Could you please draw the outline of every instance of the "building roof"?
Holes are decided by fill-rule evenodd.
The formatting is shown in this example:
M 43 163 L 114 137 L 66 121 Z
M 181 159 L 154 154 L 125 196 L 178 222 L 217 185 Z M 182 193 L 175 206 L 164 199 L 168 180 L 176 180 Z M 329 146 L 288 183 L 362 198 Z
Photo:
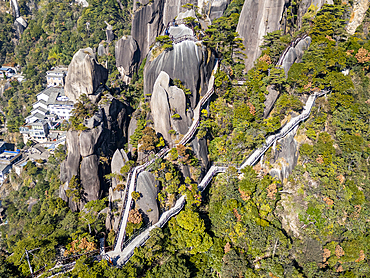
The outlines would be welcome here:
M 39 113 L 36 111 L 38 111 L 42 112 L 46 114 L 48 111 L 48 110 L 42 107 L 39 107 L 35 108 L 31 110 L 31 114 Z
M 12 163 L 10 162 L 6 163 L 0 163 L 0 172 L 2 172 Z
M 38 96 L 42 94 L 44 94 L 50 97 L 52 93 L 53 94 L 60 94 L 64 96 L 64 88 L 62 87 L 50 87 L 46 88 L 46 89 L 42 91 L 38 94 L 36 95 Z
M 37 118 L 37 120 L 35 121 L 42 120 L 45 118 L 45 115 L 42 114 L 38 112 L 37 112 L 33 114 L 32 114 L 25 118 L 28 119 L 29 119 L 33 117 Z M 26 124 L 29 125 L 31 124 Z
M 37 104 L 37 103 L 41 103 L 42 104 L 47 105 L 47 102 L 44 100 L 42 99 L 38 101 L 33 104 L 33 106 Z

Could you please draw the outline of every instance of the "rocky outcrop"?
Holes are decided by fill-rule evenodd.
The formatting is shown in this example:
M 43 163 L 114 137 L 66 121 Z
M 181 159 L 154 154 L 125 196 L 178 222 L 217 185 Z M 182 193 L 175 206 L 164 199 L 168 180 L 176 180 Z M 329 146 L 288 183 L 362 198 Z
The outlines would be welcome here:
M 229 0 L 213 0 L 211 4 L 210 10 L 208 15 L 211 21 L 218 18 L 222 16 L 227 7 L 231 1 Z
M 346 30 L 349 34 L 353 35 L 355 32 L 358 26 L 361 25 L 365 17 L 367 11 L 369 7 L 369 0 L 354 0 L 353 7 L 350 19 L 346 28 Z
M 287 180 L 289 176 L 292 172 L 294 168 L 297 164 L 299 154 L 298 149 L 298 142 L 294 138 L 299 127 L 297 126 L 283 138 L 277 142 L 273 149 L 274 156 L 270 162 L 274 168 L 270 172 L 271 175 L 279 179 L 283 182 Z M 279 148 L 276 148 L 276 145 L 279 145 Z
M 306 37 L 298 42 L 294 47 L 290 47 L 283 59 L 281 65 L 285 72 L 286 77 L 288 77 L 288 73 L 290 68 L 295 62 L 300 63 L 304 53 L 308 48 L 310 46 L 311 42 L 312 41 L 310 37 Z
M 287 0 L 246 0 L 244 3 L 237 27 L 237 31 L 239 35 L 243 40 L 244 45 L 246 49 L 244 52 L 247 57 L 245 60 L 246 69 L 248 70 L 252 68 L 256 59 L 260 56 L 261 52 L 260 47 L 263 42 L 263 38 L 266 34 L 277 30 L 281 30 L 284 23 L 282 19 L 285 11 Z M 333 0 L 303 0 L 299 5 L 297 22 L 300 24 L 303 16 L 307 11 L 311 4 L 315 5 L 319 8 L 326 3 L 333 4 Z
M 115 48 L 116 66 L 121 75 L 123 81 L 127 84 L 131 81 L 132 76 L 135 71 L 140 60 L 140 52 L 138 46 L 136 42 L 132 36 L 124 36 L 119 40 L 117 42 Z
M 68 74 L 66 78 L 65 89 L 65 93 L 69 100 L 76 102 L 82 94 L 90 95 L 94 95 L 97 91 L 98 87 L 105 84 L 108 78 L 108 70 L 101 65 L 96 62 L 95 56 L 91 48 L 87 48 L 83 49 L 80 49 L 74 56 L 68 68 Z
M 153 93 L 151 99 L 150 106 L 153 107 L 152 114 L 154 122 L 154 127 L 157 133 L 163 136 L 166 141 L 170 143 L 171 139 L 169 132 L 171 128 L 170 118 L 171 114 L 170 113 L 170 109 L 168 99 L 167 91 L 169 91 L 169 83 L 170 79 L 167 73 L 162 71 L 159 75 L 153 89 Z
M 154 128 L 158 134 L 162 135 L 165 140 L 169 143 L 174 143 L 174 139 L 179 139 L 170 135 L 169 132 L 172 128 L 174 130 L 179 134 L 186 134 L 190 125 L 191 125 L 192 120 L 186 113 L 186 96 L 182 90 L 175 86 L 170 86 L 170 79 L 168 74 L 162 71 L 159 75 L 154 86 L 150 103 L 151 109 L 151 113 L 153 120 Z
M 115 36 L 113 32 L 113 28 L 112 25 L 111 25 L 105 21 L 106 25 L 107 25 L 106 30 L 106 41 L 109 45 L 115 38 Z
M 83 7 L 88 7 L 89 5 L 87 1 L 88 0 L 75 0 L 75 2 Z
M 159 56 L 154 58 L 153 50 L 149 56 L 144 71 L 144 94 L 151 94 L 153 90 L 153 86 L 162 70 L 166 72 L 172 80 L 179 79 L 186 88 L 190 89 L 192 94 L 189 97 L 191 105 L 191 109 L 195 107 L 200 97 L 207 92 L 208 82 L 212 72 L 214 63 L 214 56 L 212 52 L 208 52 L 202 45 L 193 41 L 186 40 L 184 41 L 173 45 L 173 49 L 167 51 L 163 51 Z
M 154 0 L 153 3 L 147 4 L 139 8 L 135 11 L 133 16 L 131 34 L 133 38 L 137 43 L 139 48 L 140 54 L 140 62 L 143 60 L 149 51 L 149 47 L 155 42 L 156 37 L 160 35 L 164 29 L 163 22 L 163 8 L 165 0 Z
M 265 108 L 264 109 L 264 118 L 267 119 L 276 101 L 280 94 L 280 92 L 276 90 L 275 91 L 275 86 L 269 86 L 267 87 L 268 95 L 264 96 L 266 97 L 266 99 L 264 103 Z
M 99 174 L 99 157 L 95 154 L 91 155 L 83 158 L 81 162 L 80 169 L 80 179 L 84 194 L 83 193 L 82 203 L 88 202 L 92 200 L 98 200 L 102 194 L 101 186 L 101 182 Z
M 140 211 L 144 217 L 143 218 L 144 222 L 149 223 L 147 222 L 152 222 L 153 224 L 157 222 L 159 218 L 159 211 L 157 203 L 157 195 L 159 191 L 154 175 L 150 172 L 144 171 L 138 175 L 137 182 L 136 191 L 140 193 L 141 197 L 137 200 L 136 204 Z
M 61 163 L 60 179 L 64 183 L 60 188 L 59 196 L 68 203 L 70 208 L 75 211 L 80 209 L 88 202 L 92 200 L 96 200 L 104 194 L 108 192 L 108 186 L 103 176 L 109 173 L 111 169 L 108 166 L 108 158 L 113 156 L 114 152 L 118 149 L 122 149 L 127 140 L 128 114 L 132 113 L 125 104 L 111 97 L 107 96 L 100 103 L 100 112 L 102 115 L 101 121 L 96 128 L 88 129 L 81 132 L 75 131 L 68 131 L 66 139 L 67 151 L 67 159 Z M 80 178 L 81 183 L 83 190 L 83 197 L 78 204 L 74 203 L 65 193 L 68 189 L 68 184 L 73 175 Z M 116 157 L 114 165 L 118 165 Z
M 129 159 L 128 159 L 127 155 L 123 149 L 117 149 L 112 158 L 111 163 L 111 173 L 115 174 L 120 175 L 120 171 L 123 166 L 124 166 Z M 117 186 L 120 182 L 118 178 L 114 177 L 113 179 L 112 177 L 112 185 L 109 189 L 109 201 L 112 202 L 116 200 L 121 200 L 123 197 L 123 191 L 116 190 Z

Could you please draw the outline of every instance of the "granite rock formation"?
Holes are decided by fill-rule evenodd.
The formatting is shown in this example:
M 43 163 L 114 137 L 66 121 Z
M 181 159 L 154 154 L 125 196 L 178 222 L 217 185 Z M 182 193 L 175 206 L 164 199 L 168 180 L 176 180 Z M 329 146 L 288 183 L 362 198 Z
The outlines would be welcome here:
M 281 30 L 284 24 L 283 17 L 286 7 L 290 0 L 245 0 L 240 16 L 237 31 L 242 39 L 246 50 L 244 51 L 247 56 L 245 60 L 246 70 L 250 70 L 253 66 L 255 61 L 261 54 L 260 46 L 263 42 L 263 38 L 266 34 L 277 30 Z M 303 0 L 299 5 L 299 9 L 297 21 L 300 25 L 303 16 L 307 11 L 311 4 L 321 8 L 324 3 L 333 4 L 333 0 Z
M 154 175 L 150 172 L 144 171 L 138 175 L 136 191 L 140 193 L 142 197 L 137 200 L 136 204 L 140 211 L 144 217 L 144 222 L 148 223 L 149 222 L 156 223 L 159 218 L 159 211 L 157 201 L 157 195 L 159 191 Z
M 115 174 L 120 175 L 120 171 L 121 169 L 126 163 L 129 160 L 127 155 L 123 149 L 117 149 L 114 154 L 111 161 L 111 173 Z M 113 179 L 112 177 L 112 185 L 109 189 L 109 201 L 112 202 L 116 200 L 121 200 L 123 197 L 123 192 L 118 190 L 115 190 L 120 182 L 118 178 L 114 177 Z
M 75 211 L 80 209 L 89 201 L 99 199 L 104 193 L 108 191 L 108 186 L 105 182 L 104 175 L 110 173 L 110 167 L 107 166 L 107 158 L 112 157 L 115 151 L 122 148 L 126 142 L 128 122 L 128 115 L 131 111 L 125 104 L 111 97 L 103 99 L 100 103 L 100 112 L 103 116 L 99 125 L 95 128 L 85 130 L 81 132 L 77 131 L 67 131 L 66 143 L 68 152 L 66 160 L 61 163 L 60 179 L 64 183 L 60 188 L 60 197 L 68 203 L 70 208 Z M 83 196 L 77 204 L 67 197 L 65 192 L 68 188 L 68 183 L 73 176 L 79 176 L 83 190 Z
M 117 68 L 120 73 L 123 80 L 127 85 L 131 81 L 132 76 L 135 71 L 140 60 L 140 52 L 138 46 L 136 42 L 132 36 L 124 36 L 116 43 L 115 50 L 116 64 Z
M 161 71 L 166 72 L 172 80 L 175 79 L 179 79 L 186 88 L 190 89 L 192 94 L 189 97 L 191 105 L 191 108 L 194 108 L 198 102 L 199 98 L 206 93 L 208 86 L 208 81 L 212 72 L 214 64 L 214 57 L 213 53 L 207 51 L 201 44 L 190 40 L 186 40 L 176 44 L 174 44 L 172 49 L 168 51 L 166 50 L 157 56 L 159 57 L 154 57 L 153 50 L 149 55 L 144 70 L 144 94 L 151 94 L 155 83 Z M 173 27 L 169 30 L 175 35 L 179 33 L 184 33 L 188 28 L 183 25 L 180 27 Z
M 65 89 L 65 93 L 69 100 L 76 102 L 82 94 L 94 96 L 99 86 L 104 85 L 108 78 L 108 70 L 101 65 L 96 62 L 95 56 L 91 48 L 86 48 L 77 51 L 72 60 L 68 68 L 68 74 L 66 78 Z
M 286 181 L 292 172 L 294 168 L 297 164 L 299 153 L 298 142 L 294 138 L 299 127 L 296 127 L 289 133 L 283 138 L 277 141 L 277 144 L 281 146 L 278 151 L 277 148 L 274 148 L 274 156 L 270 162 L 274 167 L 274 168 L 270 170 L 270 174 L 275 177 L 282 181 Z
M 283 69 L 284 69 L 286 77 L 288 77 L 288 73 L 290 69 L 290 67 L 295 63 L 300 63 L 304 53 L 310 46 L 312 40 L 311 38 L 307 36 L 307 37 L 299 41 L 294 47 L 290 47 L 283 59 L 281 64 Z
M 350 19 L 346 28 L 347 32 L 352 35 L 354 34 L 357 28 L 363 21 L 365 17 L 367 11 L 369 7 L 369 0 L 354 0 L 353 7 Z
M 156 37 L 160 35 L 164 29 L 163 22 L 163 8 L 165 0 L 154 0 L 153 3 L 148 4 L 149 2 L 145 4 L 134 12 L 133 16 L 131 34 L 133 38 L 137 43 L 139 48 L 140 54 L 140 62 L 143 60 L 149 51 L 150 46 L 155 42 Z

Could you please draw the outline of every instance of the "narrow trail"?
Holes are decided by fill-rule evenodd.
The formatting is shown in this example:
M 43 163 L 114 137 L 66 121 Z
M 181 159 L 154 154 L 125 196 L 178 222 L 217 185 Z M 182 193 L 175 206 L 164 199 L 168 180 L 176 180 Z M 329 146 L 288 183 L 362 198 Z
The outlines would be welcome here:
M 161 215 L 158 222 L 147 228 L 137 236 L 123 248 L 124 241 L 128 215 L 129 211 L 132 206 L 133 202 L 131 194 L 136 189 L 136 182 L 138 175 L 154 162 L 156 159 L 161 158 L 167 155 L 170 149 L 166 146 L 149 161 L 142 165 L 136 167 L 131 170 L 126 181 L 130 188 L 126 192 L 120 219 L 119 230 L 114 246 L 114 250 L 106 253 L 104 259 L 110 260 L 117 266 L 122 267 L 131 258 L 134 253 L 135 248 L 142 246 L 150 237 L 150 231 L 154 229 L 163 227 L 168 221 L 172 217 L 178 214 L 184 206 L 186 201 L 185 196 L 180 196 L 173 207 Z M 252 166 L 256 164 L 267 150 L 278 140 L 286 136 L 291 131 L 310 116 L 311 111 L 316 99 L 330 92 L 328 89 L 315 93 L 309 97 L 300 115 L 291 119 L 278 133 L 268 137 L 264 145 L 256 150 L 237 168 L 239 171 L 249 165 Z M 217 61 L 209 83 L 208 91 L 199 102 L 197 106 L 194 110 L 194 120 L 189 130 L 180 141 L 178 144 L 184 145 L 192 139 L 196 132 L 200 122 L 200 110 L 214 92 L 213 88 L 215 75 L 218 67 L 218 61 Z M 200 192 L 204 191 L 215 175 L 226 172 L 228 167 L 212 165 L 198 186 Z M 61 268 L 61 272 L 53 273 L 52 277 L 71 271 L 74 267 L 75 261 L 67 264 L 55 266 L 54 269 Z M 282 59 L 286 54 L 290 48 L 295 46 L 300 40 L 305 38 L 305 36 L 295 39 L 294 43 L 287 47 L 279 60 L 280 65 L 282 63 Z M 33 277 L 39 277 L 45 273 L 43 272 Z
M 292 130 L 302 122 L 308 118 L 316 99 L 328 93 L 330 91 L 322 91 L 318 93 L 316 92 L 308 98 L 302 112 L 299 116 L 293 118 L 281 129 L 279 133 L 268 137 L 264 145 L 253 152 L 239 168 L 237 168 L 239 171 L 249 165 L 251 166 L 255 165 L 266 151 L 271 147 L 273 143 L 287 135 Z M 150 237 L 150 231 L 154 229 L 163 227 L 168 221 L 172 217 L 176 215 L 181 211 L 185 204 L 185 196 L 181 196 L 176 202 L 175 206 L 161 215 L 159 221 L 144 231 L 133 240 L 120 252 L 112 252 L 107 254 L 111 256 L 113 263 L 119 266 L 123 266 L 131 257 L 134 253 L 135 248 L 142 246 Z M 213 165 L 209 170 L 198 186 L 198 191 L 203 192 L 216 174 L 220 173 L 224 173 L 228 167 L 217 166 Z
M 132 169 L 128 176 L 127 180 L 128 190 L 126 190 L 125 198 L 123 202 L 123 209 L 121 215 L 118 233 L 115 242 L 114 249 L 114 253 L 120 252 L 125 239 L 125 232 L 127 224 L 129 212 L 133 204 L 132 191 L 133 193 L 136 189 L 137 176 L 149 166 L 154 163 L 156 159 L 164 157 L 171 150 L 167 147 L 165 147 L 152 159 L 144 164 L 136 167 Z M 200 112 L 203 105 L 207 102 L 214 92 L 214 76 L 217 71 L 218 66 L 218 62 L 217 60 L 213 71 L 210 79 L 207 93 L 203 96 L 194 110 L 194 119 L 192 125 L 188 131 L 180 141 L 177 145 L 184 145 L 188 143 L 193 137 L 196 132 L 199 125 L 200 119 Z

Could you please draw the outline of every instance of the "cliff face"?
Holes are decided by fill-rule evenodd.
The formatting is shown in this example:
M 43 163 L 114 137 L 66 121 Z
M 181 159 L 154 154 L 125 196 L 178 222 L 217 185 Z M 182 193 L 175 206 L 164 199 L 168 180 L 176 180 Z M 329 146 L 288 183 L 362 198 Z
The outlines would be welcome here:
M 68 152 L 66 160 L 61 165 L 61 181 L 65 183 L 60 187 L 60 197 L 69 203 L 70 208 L 75 211 L 80 209 L 89 201 L 99 199 L 104 192 L 109 191 L 102 176 L 110 172 L 106 164 L 106 158 L 111 157 L 117 148 L 122 148 L 126 142 L 127 134 L 129 108 L 121 102 L 113 98 L 107 103 L 101 103 L 99 112 L 103 115 L 101 121 L 97 127 L 85 130 L 81 132 L 77 131 L 67 131 L 66 143 Z M 72 198 L 67 198 L 66 191 L 68 189 L 68 184 L 73 175 L 80 178 L 83 194 L 79 203 L 72 202 Z
M 153 3 L 143 6 L 139 8 L 135 11 L 133 16 L 131 34 L 133 38 L 137 43 L 139 48 L 140 54 L 140 62 L 144 59 L 146 55 L 149 51 L 150 46 L 155 42 L 156 37 L 160 35 L 164 29 L 163 22 L 163 14 L 164 0 L 154 0 Z
M 157 57 L 153 59 L 153 53 L 149 54 L 144 71 L 144 94 L 151 94 L 153 91 L 153 86 L 161 71 L 163 71 L 167 73 L 171 79 L 179 79 L 186 88 L 190 89 L 191 93 L 190 100 L 191 108 L 194 108 L 198 102 L 200 96 L 206 93 L 208 86 L 208 80 L 212 73 L 214 62 L 214 56 L 198 43 L 187 40 L 180 43 L 174 44 L 172 49 L 168 51 L 164 51 Z M 172 30 L 173 34 L 179 33 L 181 30 Z M 172 28 L 174 29 L 178 29 L 182 27 Z
M 246 70 L 250 70 L 253 66 L 255 61 L 261 54 L 260 46 L 263 42 L 263 37 L 268 33 L 282 29 L 284 23 L 282 20 L 287 5 L 290 5 L 290 0 L 245 0 L 237 28 L 238 35 L 244 40 L 243 42 L 246 49 L 244 53 L 248 56 L 245 60 Z M 324 3 L 333 4 L 333 0 L 304 0 L 299 3 L 298 14 L 298 19 L 297 17 L 298 25 L 302 23 L 302 17 L 307 11 L 311 3 L 319 8 L 321 8 Z
M 369 0 L 355 0 L 353 4 L 353 6 L 350 19 L 348 24 L 346 28 L 347 32 L 352 35 L 354 34 L 357 28 L 363 21 L 365 17 L 367 11 L 369 7 Z
M 94 95 L 94 94 L 100 85 L 104 85 L 108 78 L 108 70 L 101 65 L 96 62 L 95 56 L 91 48 L 86 48 L 77 51 L 72 60 L 68 68 L 68 74 L 66 78 L 65 89 L 65 93 L 69 100 L 76 102 L 82 94 L 90 95 Z
M 136 42 L 132 36 L 124 36 L 117 42 L 115 48 L 116 66 L 119 71 L 124 82 L 127 84 L 129 83 L 136 68 L 140 60 L 140 52 L 138 46 Z

